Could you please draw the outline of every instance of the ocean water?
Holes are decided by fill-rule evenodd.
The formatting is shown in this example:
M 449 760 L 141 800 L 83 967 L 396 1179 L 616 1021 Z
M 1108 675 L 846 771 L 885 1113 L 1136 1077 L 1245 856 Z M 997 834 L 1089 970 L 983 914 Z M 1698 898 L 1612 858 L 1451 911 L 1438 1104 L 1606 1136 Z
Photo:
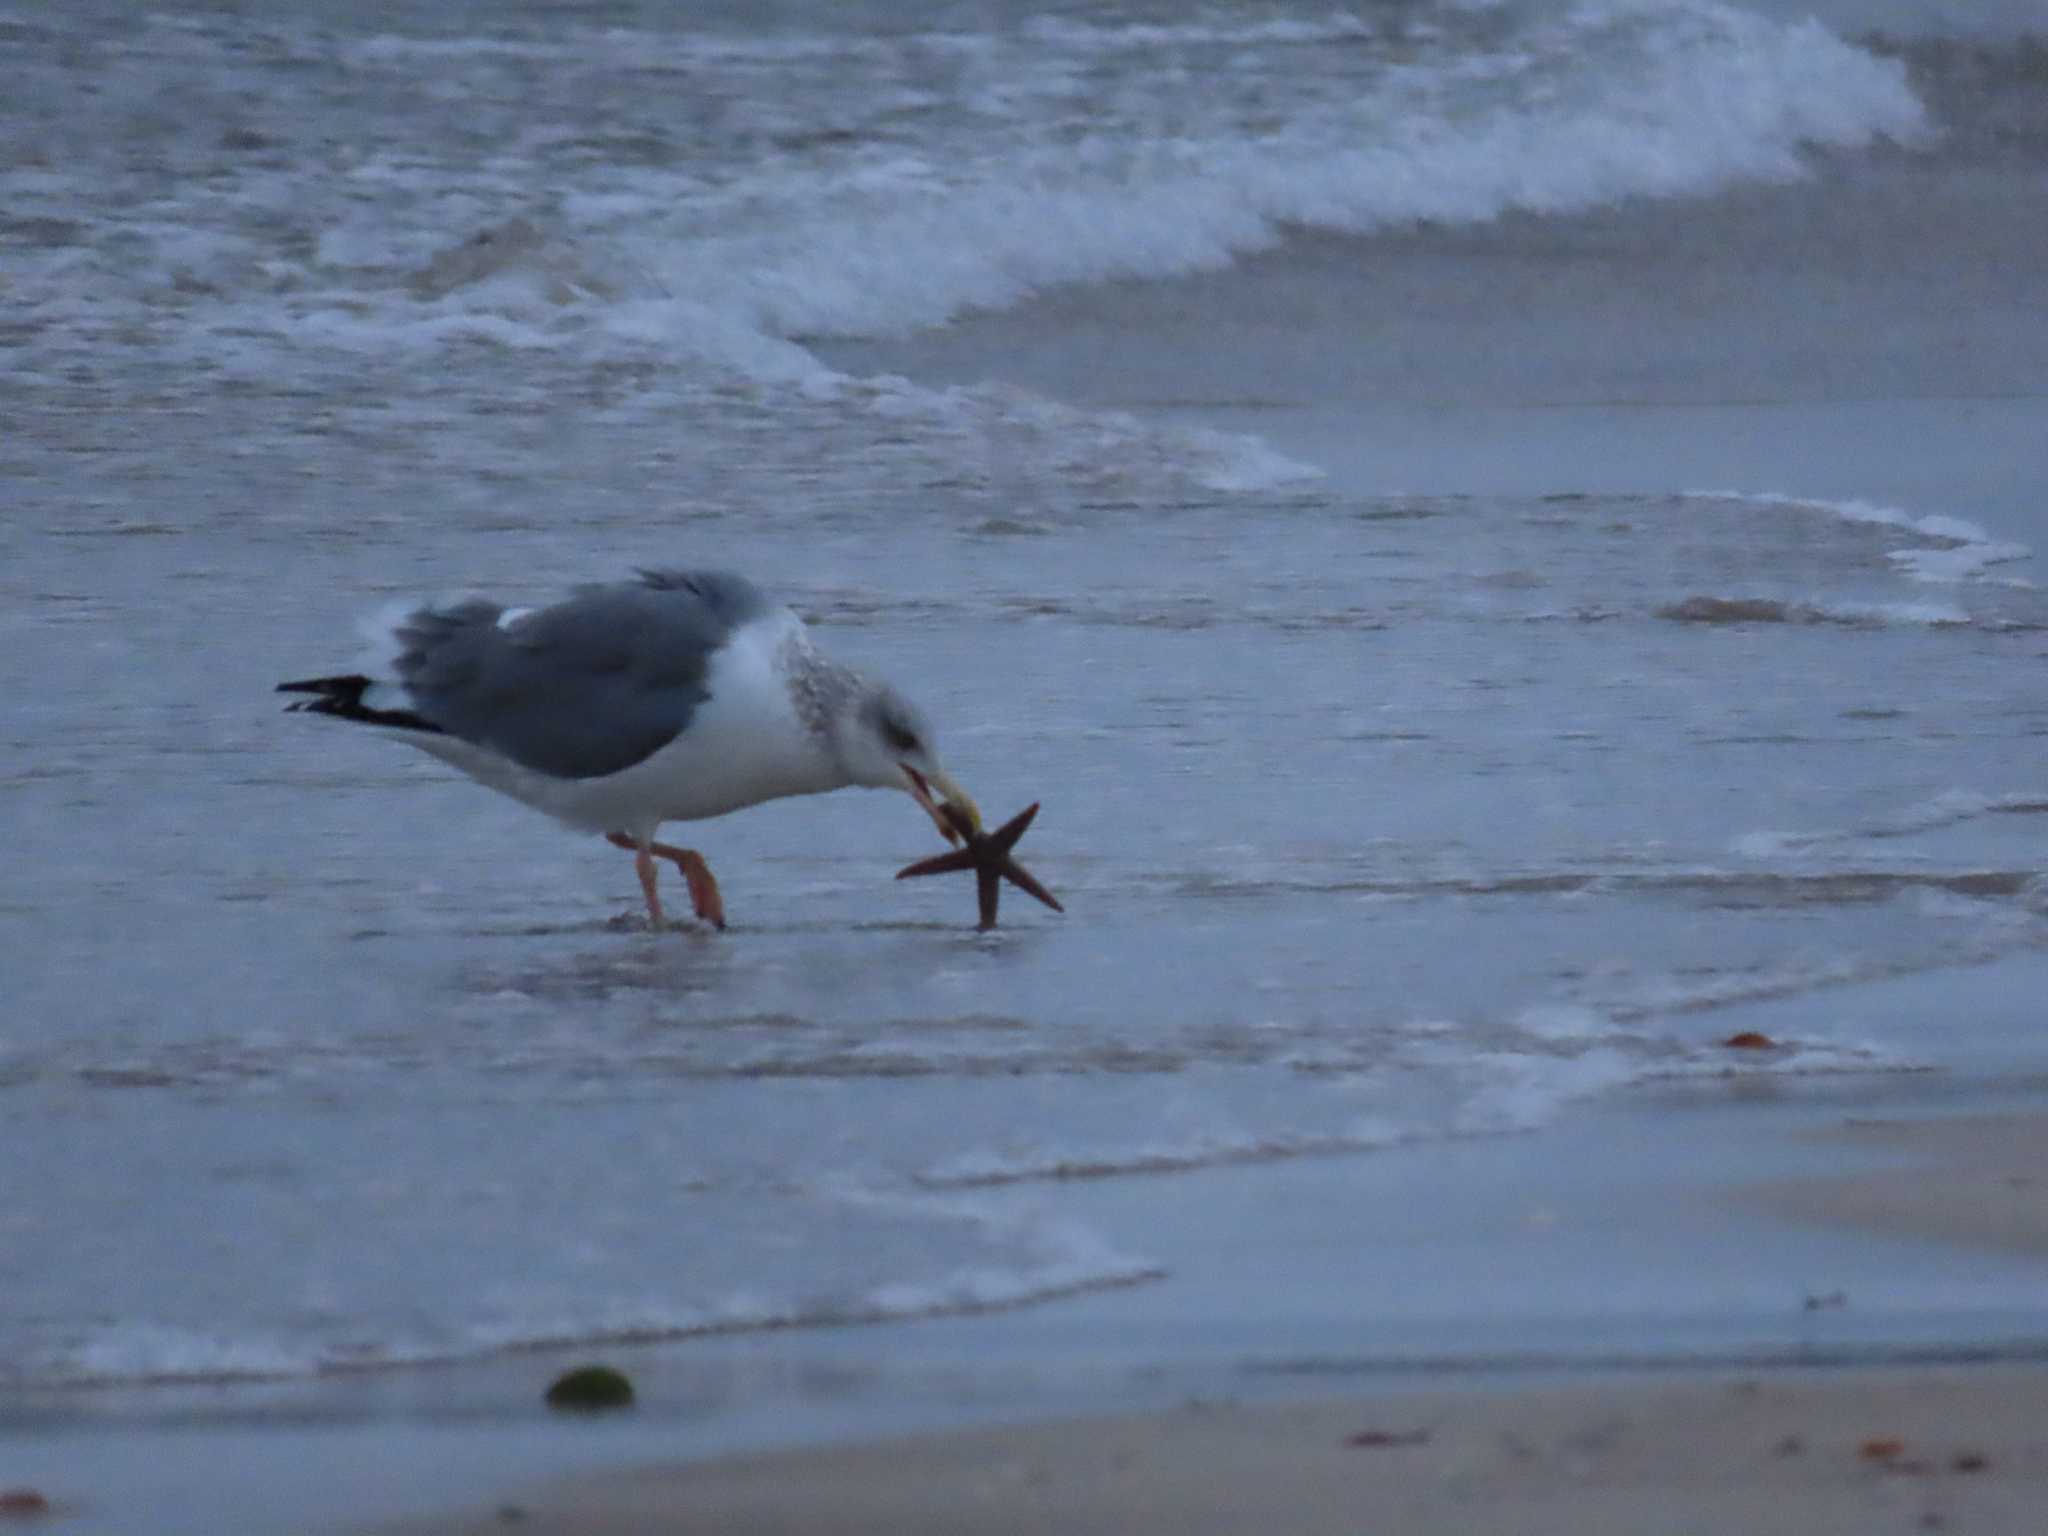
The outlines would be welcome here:
M 2032 1031 L 1872 1006 L 1887 986 L 1977 970 L 2048 939 L 2048 626 L 2036 550 L 2048 536 L 2048 52 L 2030 6 L 1734 5 L 1708 0 L 1390 0 L 1377 4 L 277 5 L 0 5 L 0 1298 L 0 1385 L 14 1393 L 394 1373 L 533 1350 L 996 1311 L 1175 1280 L 1143 1220 L 1103 1188 L 1521 1134 L 1675 1081 L 1795 1085 L 2043 1062 Z M 723 878 L 732 931 L 647 933 L 629 863 L 366 733 L 278 712 L 273 682 L 351 663 L 357 617 L 398 597 L 477 589 L 525 603 L 639 564 L 741 568 L 797 605 L 832 652 L 888 675 L 935 717 L 948 763 L 994 816 L 1042 799 L 1026 860 L 1068 903 L 1064 919 L 1012 899 L 1000 933 L 976 935 L 965 885 L 890 882 L 931 836 L 908 800 L 862 793 L 768 806 L 689 831 Z M 1760 1053 L 1725 1048 L 1732 1009 L 1809 998 L 1808 1031 Z

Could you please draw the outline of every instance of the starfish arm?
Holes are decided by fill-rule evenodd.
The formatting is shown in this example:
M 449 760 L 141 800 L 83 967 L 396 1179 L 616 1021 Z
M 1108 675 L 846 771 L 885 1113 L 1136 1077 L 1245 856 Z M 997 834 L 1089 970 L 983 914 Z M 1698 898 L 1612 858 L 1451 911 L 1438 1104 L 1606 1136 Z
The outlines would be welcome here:
M 1015 860 L 1006 856 L 1000 867 L 1001 875 L 1055 911 L 1064 912 L 1063 906 L 1051 893 Z
M 1030 825 L 1040 808 L 1038 802 L 1034 802 L 1013 818 L 991 833 L 987 834 L 986 841 L 1002 854 L 1006 855 L 1014 848 Z
M 896 880 L 976 869 L 982 857 L 978 848 L 971 844 L 947 853 L 933 856 L 906 866 L 896 873 Z
M 979 928 L 983 931 L 993 930 L 997 925 L 997 914 L 1001 885 L 998 870 L 984 863 L 977 871 L 977 893 L 980 919 Z

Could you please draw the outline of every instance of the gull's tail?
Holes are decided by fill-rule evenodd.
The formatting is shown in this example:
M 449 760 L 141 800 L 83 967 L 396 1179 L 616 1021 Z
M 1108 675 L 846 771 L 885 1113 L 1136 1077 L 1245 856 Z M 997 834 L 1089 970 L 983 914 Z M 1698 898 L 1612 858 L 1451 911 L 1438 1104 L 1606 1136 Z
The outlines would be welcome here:
M 411 710 L 378 708 L 366 702 L 366 694 L 380 686 L 378 680 L 362 674 L 349 674 L 285 682 L 276 686 L 278 692 L 310 694 L 316 696 L 287 705 L 287 712 L 311 712 L 363 723 L 440 734 L 443 729 Z

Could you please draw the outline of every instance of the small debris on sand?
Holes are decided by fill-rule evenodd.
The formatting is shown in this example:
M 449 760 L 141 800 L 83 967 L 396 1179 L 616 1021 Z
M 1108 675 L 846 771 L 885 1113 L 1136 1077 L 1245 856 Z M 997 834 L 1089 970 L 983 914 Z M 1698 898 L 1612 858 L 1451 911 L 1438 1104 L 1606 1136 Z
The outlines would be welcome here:
M 1405 1431 L 1363 1430 L 1347 1436 L 1344 1442 L 1347 1446 L 1358 1448 L 1382 1448 L 1424 1445 L 1429 1441 L 1429 1430 L 1424 1427 Z
M 631 1406 L 636 1398 L 631 1383 L 624 1374 L 609 1366 L 594 1364 L 573 1369 L 559 1376 L 548 1388 L 545 1399 L 548 1406 L 557 1410 L 591 1412 L 619 1409 Z

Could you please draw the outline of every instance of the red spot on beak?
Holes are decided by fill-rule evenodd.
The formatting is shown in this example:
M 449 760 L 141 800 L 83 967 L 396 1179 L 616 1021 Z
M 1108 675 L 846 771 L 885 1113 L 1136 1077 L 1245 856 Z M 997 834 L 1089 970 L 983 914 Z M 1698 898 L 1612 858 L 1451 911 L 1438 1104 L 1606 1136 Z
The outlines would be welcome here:
M 909 781 L 913 796 L 930 817 L 951 846 L 960 843 L 960 836 L 934 796 L 927 778 L 908 763 L 899 762 L 899 767 Z

